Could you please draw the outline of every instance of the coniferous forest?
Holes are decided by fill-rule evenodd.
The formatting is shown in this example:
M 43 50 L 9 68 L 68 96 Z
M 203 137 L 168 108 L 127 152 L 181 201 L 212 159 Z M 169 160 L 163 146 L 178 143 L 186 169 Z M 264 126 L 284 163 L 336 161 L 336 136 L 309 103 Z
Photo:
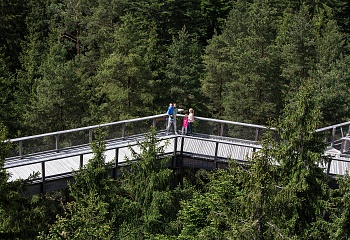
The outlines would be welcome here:
M 350 239 L 350 177 L 346 176 L 337 179 L 325 175 L 317 163 L 330 161 L 324 154 L 323 136 L 312 133 L 315 129 L 349 120 L 350 86 L 350 58 L 349 45 L 350 23 L 350 1 L 344 0 L 303 1 L 267 0 L 69 0 L 0 0 L 0 105 L 0 239 L 293 239 Z M 278 142 L 268 130 L 261 142 L 264 147 L 249 162 L 244 169 L 233 161 L 228 170 L 207 171 L 183 168 L 183 184 L 172 187 L 170 183 L 176 173 L 164 166 L 167 159 L 155 159 L 164 149 L 156 144 L 155 133 L 152 129 L 141 144 L 143 151 L 127 160 L 142 159 L 123 171 L 123 176 L 115 181 L 108 176 L 111 166 L 104 161 L 103 133 L 91 144 L 95 155 L 82 170 L 75 173 L 75 180 L 67 190 L 32 196 L 22 195 L 28 181 L 8 182 L 9 176 L 3 167 L 7 149 L 6 139 L 38 134 L 151 115 L 165 113 L 169 102 L 177 102 L 180 108 L 196 110 L 194 115 L 276 127 L 279 134 Z

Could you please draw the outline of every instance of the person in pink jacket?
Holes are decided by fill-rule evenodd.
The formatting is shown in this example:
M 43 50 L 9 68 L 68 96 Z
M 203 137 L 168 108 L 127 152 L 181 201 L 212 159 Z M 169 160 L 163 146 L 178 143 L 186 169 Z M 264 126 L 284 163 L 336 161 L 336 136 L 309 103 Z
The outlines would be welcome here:
M 187 134 L 188 120 L 188 114 L 185 114 L 184 119 L 183 117 L 182 128 L 182 135 L 184 135 L 184 133 Z
M 191 107 L 189 110 L 188 120 L 188 124 L 189 134 L 192 135 L 192 125 L 194 121 L 194 111 Z

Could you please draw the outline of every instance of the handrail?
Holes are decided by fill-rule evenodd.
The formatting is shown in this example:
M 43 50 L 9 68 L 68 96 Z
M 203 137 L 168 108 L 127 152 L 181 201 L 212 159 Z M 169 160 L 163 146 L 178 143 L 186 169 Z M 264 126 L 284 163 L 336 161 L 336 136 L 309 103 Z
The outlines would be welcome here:
M 202 117 L 196 116 L 195 115 L 195 119 L 207 121 L 212 122 L 228 124 L 232 125 L 236 125 L 240 126 L 256 128 L 263 129 L 267 129 L 276 130 L 276 128 L 271 127 L 271 128 L 261 125 L 252 124 L 239 122 L 232 121 L 226 120 L 215 119 Z M 182 114 L 178 114 L 178 116 L 185 116 Z
M 17 138 L 6 140 L 11 143 L 18 143 L 18 146 L 16 156 L 25 156 L 29 153 L 25 153 L 24 149 L 24 141 L 42 138 L 49 137 L 55 137 L 55 148 L 49 150 L 54 150 L 58 151 L 61 149 L 60 144 L 60 136 L 64 134 L 74 133 L 75 132 L 84 131 L 89 130 L 89 142 L 91 142 L 93 138 L 93 130 L 100 128 L 118 125 L 122 127 L 121 131 L 121 135 L 124 139 L 126 131 L 125 124 L 130 123 L 139 122 L 147 120 L 153 120 L 153 126 L 155 126 L 157 119 L 167 116 L 168 114 L 165 113 L 156 115 L 143 117 L 132 119 L 127 120 L 123 120 L 115 122 L 101 124 L 90 126 L 78 128 L 47 133 L 36 135 Z M 260 129 L 267 129 L 267 127 L 260 125 L 244 123 L 215 119 L 196 116 L 195 115 L 195 119 L 209 122 L 213 122 L 221 124 L 221 133 L 217 133 L 221 136 L 223 136 L 223 128 L 224 124 L 231 125 L 242 126 L 251 128 L 255 128 L 255 140 L 258 140 L 259 134 Z M 31 153 L 38 152 L 32 149 Z M 183 114 L 178 114 L 179 117 L 184 116 Z M 164 126 L 165 129 L 165 123 Z
M 81 131 L 90 130 L 98 128 L 103 127 L 128 123 L 140 121 L 153 119 L 160 118 L 166 116 L 166 114 L 160 114 L 156 115 L 127 120 L 123 120 L 115 122 L 101 124 L 84 127 L 66 130 L 59 131 L 42 134 L 17 138 L 8 140 L 10 142 L 16 142 L 38 138 L 52 136 L 58 135 L 75 132 Z
M 147 120 L 153 120 L 154 127 L 157 119 L 167 116 L 167 113 L 137 118 L 107 123 L 78 128 L 47 133 L 36 135 L 17 138 L 7 140 L 7 142 L 14 143 L 18 143 L 18 148 L 16 149 L 18 156 L 23 156 L 28 154 L 24 152 L 24 147 L 23 142 L 27 140 L 37 139 L 41 138 L 54 136 L 56 141 L 55 146 L 52 150 L 57 150 L 57 151 L 61 149 L 59 143 L 61 135 L 71 133 L 89 130 L 89 142 L 91 142 L 93 137 L 93 130 L 100 128 L 118 125 L 122 126 L 121 132 L 121 136 L 125 137 L 126 130 L 125 125 L 129 123 L 139 122 Z M 245 127 L 251 128 L 255 129 L 255 141 L 258 141 L 260 134 L 260 130 L 267 129 L 276 130 L 276 128 L 271 127 L 271 128 L 261 125 L 245 123 L 226 120 L 217 119 L 195 116 L 195 120 L 217 123 L 221 125 L 221 131 L 217 132 L 219 136 L 223 136 L 224 124 L 229 125 Z M 328 130 L 332 130 L 332 134 L 331 145 L 334 146 L 336 130 L 337 127 L 341 127 L 343 126 L 350 125 L 350 121 L 330 126 L 318 129 L 314 132 L 320 132 Z M 183 117 L 185 114 L 178 114 L 179 117 Z
M 340 127 L 348 125 L 350 125 L 350 121 L 346 122 L 345 122 L 334 125 L 329 126 L 321 128 L 316 130 L 315 132 L 321 132 L 326 130 L 330 130 L 334 128 Z

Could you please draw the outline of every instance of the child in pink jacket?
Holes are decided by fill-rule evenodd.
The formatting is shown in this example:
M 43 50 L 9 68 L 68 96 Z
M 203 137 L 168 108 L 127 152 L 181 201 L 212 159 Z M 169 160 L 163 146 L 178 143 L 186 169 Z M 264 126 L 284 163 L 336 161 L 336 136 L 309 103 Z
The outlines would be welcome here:
M 182 136 L 184 133 L 185 131 L 185 134 L 187 134 L 188 120 L 188 114 L 185 114 L 185 115 L 183 119 L 182 126 Z

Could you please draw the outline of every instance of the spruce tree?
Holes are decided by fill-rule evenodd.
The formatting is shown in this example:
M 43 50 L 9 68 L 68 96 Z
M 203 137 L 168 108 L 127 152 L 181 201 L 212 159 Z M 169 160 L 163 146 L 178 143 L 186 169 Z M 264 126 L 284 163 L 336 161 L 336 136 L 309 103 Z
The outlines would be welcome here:
M 87 164 L 74 173 L 74 181 L 69 186 L 69 194 L 72 200 L 66 204 L 64 213 L 57 216 L 56 222 L 50 226 L 48 233 L 42 232 L 39 239 L 48 239 L 71 238 L 84 239 L 88 238 L 103 239 L 113 239 L 117 231 L 119 215 L 118 210 L 122 207 L 122 202 L 118 201 L 118 184 L 108 176 L 111 170 L 111 163 L 105 163 L 105 158 L 104 154 L 105 148 L 102 131 L 98 130 L 96 134 L 96 138 L 91 145 L 94 155 Z
M 144 238 L 160 234 L 164 234 L 170 222 L 174 217 L 173 211 L 172 207 L 174 203 L 173 195 L 170 189 L 171 183 L 172 170 L 167 168 L 166 165 L 171 158 L 163 156 L 165 146 L 169 143 L 162 143 L 157 139 L 154 128 L 150 133 L 145 134 L 145 139 L 136 146 L 129 148 L 132 154 L 131 158 L 126 159 L 129 166 L 123 170 L 123 179 L 122 186 L 125 190 L 125 194 L 128 200 L 124 206 L 125 210 L 128 214 L 119 232 L 120 239 L 129 236 L 127 239 L 132 239 L 133 237 Z
M 303 238 L 307 237 L 307 231 L 310 227 L 323 213 L 323 202 L 327 197 L 327 181 L 324 169 L 327 160 L 324 156 L 325 146 L 322 136 L 314 132 L 320 125 L 320 114 L 319 105 L 316 96 L 315 86 L 308 82 L 301 86 L 295 98 L 291 99 L 286 107 L 279 124 L 278 129 L 280 140 L 276 147 L 276 151 L 272 157 L 280 164 L 278 184 L 288 190 L 289 198 L 285 199 L 281 198 L 281 203 L 284 207 L 281 213 L 281 228 L 286 229 L 290 237 L 297 236 Z

